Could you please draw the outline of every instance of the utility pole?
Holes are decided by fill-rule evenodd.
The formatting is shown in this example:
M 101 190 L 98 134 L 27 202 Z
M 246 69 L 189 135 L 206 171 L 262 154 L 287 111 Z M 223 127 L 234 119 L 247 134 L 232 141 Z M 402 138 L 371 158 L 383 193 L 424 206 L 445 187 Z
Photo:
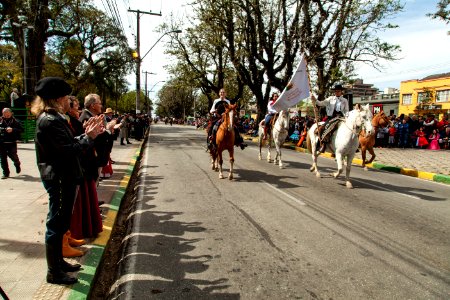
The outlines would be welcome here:
M 140 52 L 140 15 L 143 14 L 162 16 L 162 14 L 161 13 L 145 12 L 138 10 L 133 10 L 129 9 L 128 12 L 133 12 L 137 13 L 137 26 L 136 45 L 137 59 L 136 66 L 136 113 L 140 113 L 139 105 L 140 107 L 140 93 L 141 89 L 140 84 L 140 72 L 141 74 L 140 67 L 141 63 Z
M 156 75 L 156 73 L 155 73 L 144 71 L 141 72 L 145 74 L 145 97 L 148 98 L 147 85 L 147 75 Z

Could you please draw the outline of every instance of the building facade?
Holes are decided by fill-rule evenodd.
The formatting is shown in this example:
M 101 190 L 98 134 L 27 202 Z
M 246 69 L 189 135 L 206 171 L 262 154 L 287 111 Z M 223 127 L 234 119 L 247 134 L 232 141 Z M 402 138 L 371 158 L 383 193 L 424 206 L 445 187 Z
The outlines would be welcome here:
M 429 76 L 419 80 L 412 80 L 402 81 L 400 84 L 400 93 L 399 114 L 425 116 L 432 115 L 440 119 L 444 114 L 449 115 L 450 113 L 450 73 Z
M 375 114 L 383 110 L 387 116 L 395 115 L 398 116 L 399 110 L 399 93 L 395 91 L 376 95 L 371 96 L 353 97 L 353 105 L 358 103 L 362 105 L 368 104 L 371 106 L 373 114 Z

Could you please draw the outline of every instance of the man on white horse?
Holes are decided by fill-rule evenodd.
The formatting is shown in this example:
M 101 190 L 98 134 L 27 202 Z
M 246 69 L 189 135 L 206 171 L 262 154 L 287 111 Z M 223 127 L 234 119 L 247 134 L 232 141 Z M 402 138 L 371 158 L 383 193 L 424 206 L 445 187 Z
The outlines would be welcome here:
M 214 101 L 210 110 L 211 117 L 211 121 L 208 128 L 208 149 L 212 149 L 215 144 L 215 134 L 220 124 L 218 121 L 221 120 L 221 115 L 225 112 L 226 106 L 230 104 L 230 101 L 226 97 L 226 92 L 223 87 L 219 92 L 219 98 Z M 243 150 L 248 146 L 243 140 L 237 128 L 238 127 L 234 127 L 235 133 L 235 145 L 240 147 Z
M 326 107 L 327 117 L 325 123 L 318 127 L 318 134 L 321 145 L 319 152 L 322 153 L 325 151 L 327 143 L 329 142 L 330 137 L 336 126 L 338 124 L 339 118 L 347 116 L 349 111 L 349 105 L 347 99 L 343 97 L 343 93 L 344 89 L 342 85 L 338 84 L 333 89 L 336 95 L 331 96 L 326 99 L 322 101 L 317 100 L 314 96 L 311 97 L 312 101 L 318 106 Z
M 271 98 L 269 101 L 267 107 L 267 113 L 265 117 L 265 121 L 264 132 L 263 140 L 267 140 L 267 133 L 270 126 L 271 121 L 274 116 L 277 112 L 273 107 L 273 106 L 276 102 L 278 98 L 278 93 L 274 92 L 274 94 L 273 92 Z

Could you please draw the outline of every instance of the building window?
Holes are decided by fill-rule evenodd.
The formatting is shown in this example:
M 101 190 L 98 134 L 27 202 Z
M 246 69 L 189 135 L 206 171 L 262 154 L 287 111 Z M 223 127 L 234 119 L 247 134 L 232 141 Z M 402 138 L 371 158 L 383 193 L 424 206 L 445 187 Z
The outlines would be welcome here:
M 412 94 L 403 94 L 402 97 L 402 104 L 405 105 L 410 105 L 412 102 Z
M 417 102 L 420 103 L 425 102 L 429 102 L 430 98 L 430 96 L 428 92 L 420 92 L 419 91 L 418 96 Z
M 449 102 L 450 100 L 450 90 L 443 90 L 441 91 L 437 91 L 436 94 L 436 102 Z

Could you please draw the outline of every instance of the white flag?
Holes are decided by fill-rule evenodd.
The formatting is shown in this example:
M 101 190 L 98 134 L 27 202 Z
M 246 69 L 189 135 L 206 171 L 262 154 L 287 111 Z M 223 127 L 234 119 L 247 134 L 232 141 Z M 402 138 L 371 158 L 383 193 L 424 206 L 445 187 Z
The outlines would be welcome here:
M 291 107 L 304 100 L 310 96 L 309 81 L 307 72 L 306 67 L 306 61 L 303 54 L 301 60 L 295 73 L 292 77 L 288 84 L 283 91 L 277 101 L 272 107 L 277 111 L 286 110 Z

